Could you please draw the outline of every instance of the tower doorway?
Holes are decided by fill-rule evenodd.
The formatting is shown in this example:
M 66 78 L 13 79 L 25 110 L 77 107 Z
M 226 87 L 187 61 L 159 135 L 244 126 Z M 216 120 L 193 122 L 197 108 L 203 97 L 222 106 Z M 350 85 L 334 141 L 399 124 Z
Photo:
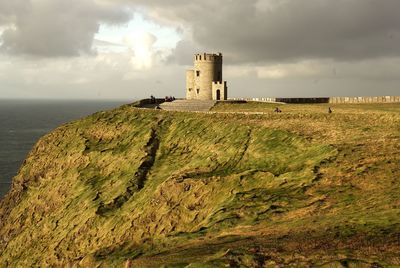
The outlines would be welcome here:
M 216 94 L 216 100 L 218 100 L 219 101 L 221 97 L 220 94 L 221 94 L 219 89 L 218 91 L 217 89 Z

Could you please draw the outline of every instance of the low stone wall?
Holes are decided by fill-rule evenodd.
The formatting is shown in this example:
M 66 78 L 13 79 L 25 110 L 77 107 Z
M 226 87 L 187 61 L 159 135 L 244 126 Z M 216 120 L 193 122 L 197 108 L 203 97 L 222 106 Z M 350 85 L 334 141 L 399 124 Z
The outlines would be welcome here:
M 279 103 L 295 103 L 299 104 L 314 103 L 330 103 L 335 104 L 358 103 L 400 103 L 400 96 L 376 96 L 374 97 L 327 97 L 305 98 L 233 98 L 228 100 L 237 101 L 253 101 L 258 102 Z
M 376 96 L 374 97 L 331 97 L 329 101 L 329 103 L 335 103 L 339 104 L 342 103 L 400 103 L 400 96 Z
M 227 102 L 228 101 L 232 101 L 235 102 L 242 101 L 246 102 L 246 101 L 263 102 L 276 102 L 276 98 L 228 98 Z
M 314 103 L 328 103 L 330 102 L 330 98 L 326 98 L 321 97 L 317 98 L 276 98 L 276 102 L 291 103 L 299 104 Z

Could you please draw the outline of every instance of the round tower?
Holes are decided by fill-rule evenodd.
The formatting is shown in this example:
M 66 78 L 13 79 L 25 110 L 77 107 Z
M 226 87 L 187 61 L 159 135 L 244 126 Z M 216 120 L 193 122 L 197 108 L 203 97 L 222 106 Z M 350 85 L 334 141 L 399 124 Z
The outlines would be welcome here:
M 205 53 L 203 54 L 196 54 L 194 58 L 194 70 L 193 74 L 194 76 L 193 91 L 192 95 L 195 99 L 204 100 L 213 100 L 213 82 L 218 82 L 222 83 L 222 67 L 223 59 L 222 54 L 209 54 Z

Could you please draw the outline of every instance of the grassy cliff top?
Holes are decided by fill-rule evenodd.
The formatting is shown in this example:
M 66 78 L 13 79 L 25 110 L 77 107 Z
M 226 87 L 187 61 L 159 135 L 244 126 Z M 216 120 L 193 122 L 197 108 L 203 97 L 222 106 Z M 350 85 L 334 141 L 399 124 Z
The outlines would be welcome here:
M 298 267 L 382 267 L 400 265 L 400 165 L 400 105 L 391 104 L 369 105 L 332 105 L 333 113 L 327 114 L 328 105 L 280 105 L 284 113 L 273 114 L 274 105 L 258 103 L 238 104 L 219 104 L 214 108 L 215 114 L 179 113 L 137 109 L 129 105 L 104 112 L 61 126 L 41 139 L 31 151 L 13 182 L 13 190 L 0 202 L 0 266 L 69 266 L 184 267 L 272 267 L 276 265 Z M 260 114 L 244 114 L 236 112 L 260 112 Z

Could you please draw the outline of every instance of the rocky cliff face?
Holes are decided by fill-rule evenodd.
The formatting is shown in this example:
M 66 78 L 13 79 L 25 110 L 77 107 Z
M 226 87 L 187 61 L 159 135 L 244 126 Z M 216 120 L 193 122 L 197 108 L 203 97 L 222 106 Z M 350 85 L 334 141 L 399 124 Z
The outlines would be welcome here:
M 319 243 L 335 238 L 339 244 L 344 233 L 350 230 L 350 238 L 365 246 L 355 238 L 363 232 L 343 227 L 341 216 L 336 223 L 334 210 L 325 211 L 321 209 L 329 193 L 313 190 L 324 175 L 323 171 L 337 159 L 339 151 L 333 146 L 311 140 L 284 130 L 275 130 L 238 118 L 234 120 L 230 115 L 207 115 L 140 110 L 127 106 L 115 110 L 98 113 L 84 119 L 64 125 L 42 138 L 31 151 L 13 182 L 12 190 L 0 204 L 0 266 L 80 266 L 84 267 L 125 265 L 134 267 L 167 265 L 184 266 L 189 264 L 218 266 L 243 264 L 250 267 L 266 265 L 270 263 L 334 263 L 340 259 L 331 246 L 325 252 Z M 316 252 L 310 259 L 302 259 L 301 254 Z M 321 217 L 325 214 L 333 213 L 328 220 Z M 335 227 L 345 231 L 332 232 Z

